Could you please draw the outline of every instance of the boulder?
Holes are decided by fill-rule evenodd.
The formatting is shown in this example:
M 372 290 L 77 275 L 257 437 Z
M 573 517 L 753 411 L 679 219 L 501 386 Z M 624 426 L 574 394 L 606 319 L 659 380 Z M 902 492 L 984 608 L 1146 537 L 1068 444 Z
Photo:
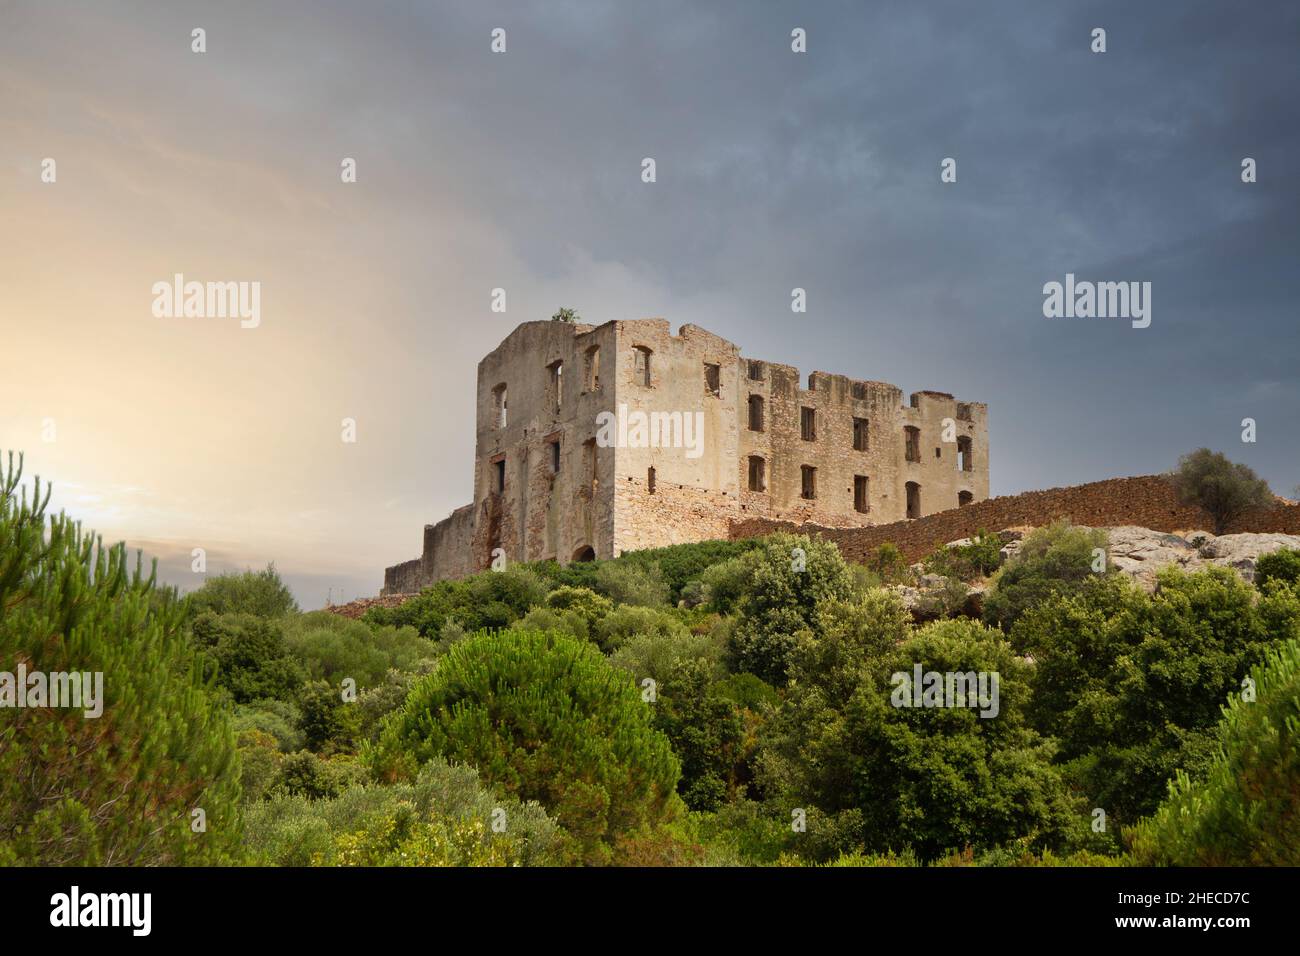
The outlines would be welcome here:
M 1207 540 L 1198 549 L 1198 556 L 1213 563 L 1234 568 L 1248 581 L 1253 581 L 1256 562 L 1260 556 L 1282 549 L 1300 549 L 1300 536 L 1274 533 L 1236 533 L 1219 536 L 1207 536 Z
M 1157 573 L 1167 566 L 1178 566 L 1190 572 L 1212 565 L 1233 568 L 1247 581 L 1253 581 L 1256 560 L 1262 555 L 1284 548 L 1300 548 L 1300 536 L 1272 533 L 1242 533 L 1217 536 L 1201 531 L 1192 531 L 1185 535 L 1157 531 L 1135 526 L 1119 526 L 1105 529 L 1109 539 L 1108 560 L 1112 567 L 1130 576 L 1147 591 L 1155 590 Z M 1015 539 L 1003 546 L 1003 561 L 1019 552 L 1021 539 Z

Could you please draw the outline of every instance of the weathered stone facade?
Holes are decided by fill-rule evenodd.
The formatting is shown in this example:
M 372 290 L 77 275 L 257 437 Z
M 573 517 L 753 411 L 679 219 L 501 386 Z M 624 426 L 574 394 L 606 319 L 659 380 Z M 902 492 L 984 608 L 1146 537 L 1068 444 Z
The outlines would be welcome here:
M 987 407 L 937 392 L 917 392 L 905 404 L 900 388 L 814 371 L 803 387 L 797 368 L 741 357 L 738 346 L 697 326 L 684 325 L 675 336 L 663 318 L 590 325 L 551 321 L 523 323 L 478 365 L 474 501 L 425 531 L 422 557 L 386 569 L 384 594 L 408 593 L 440 579 L 457 577 L 490 567 L 494 553 L 509 561 L 606 558 L 631 550 L 728 537 L 732 521 L 754 518 L 843 528 L 864 527 L 942 511 L 988 498 Z

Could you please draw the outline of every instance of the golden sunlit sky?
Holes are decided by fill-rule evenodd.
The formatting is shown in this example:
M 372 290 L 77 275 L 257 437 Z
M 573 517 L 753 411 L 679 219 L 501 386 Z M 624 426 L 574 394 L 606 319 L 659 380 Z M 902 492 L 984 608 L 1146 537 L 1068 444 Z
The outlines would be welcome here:
M 377 593 L 385 566 L 419 554 L 422 527 L 471 499 L 475 364 L 517 324 L 575 306 L 587 323 L 655 315 L 706 326 L 760 357 L 989 402 L 994 494 L 1162 470 L 1191 448 L 1209 444 L 1253 465 L 1283 494 L 1300 480 L 1294 323 L 1296 185 L 1279 182 L 1295 153 L 1295 57 L 1259 52 L 1295 39 L 1291 15 L 1200 43 L 1213 25 L 1194 3 L 1159 30 L 1122 4 L 1096 4 L 1085 16 L 1014 3 L 984 22 L 963 3 L 799 11 L 811 43 L 804 60 L 789 53 L 790 10 L 775 4 L 459 4 L 0 2 L 0 448 L 24 451 L 27 473 L 55 481 L 55 506 L 159 559 L 165 580 L 192 589 L 191 549 L 206 549 L 209 573 L 276 563 L 305 607 Z M 1040 287 L 1068 272 L 1155 282 L 1152 328 L 1047 323 Z M 152 286 L 180 272 L 187 280 L 261 283 L 261 321 L 154 316 Z M 1106 14 L 1117 50 L 1103 66 L 1087 56 L 1086 23 Z M 1245 193 L 1235 173 L 1241 155 L 1258 155 L 1265 180 Z M 962 179 L 946 194 L 938 185 L 938 161 L 958 155 Z M 808 288 L 809 314 L 790 316 L 789 289 Z M 1242 416 L 1259 419 L 1259 445 L 1239 444 Z M 639 181 L 643 156 L 659 163 L 653 188 Z M 505 55 L 488 50 L 492 28 L 509 31 Z M 508 290 L 508 313 L 488 309 L 494 287 Z M 340 441 L 342 418 L 357 420 L 357 443 Z M 357 160 L 357 183 L 340 181 L 344 157 Z M 206 53 L 191 51 L 193 28 L 206 30 Z

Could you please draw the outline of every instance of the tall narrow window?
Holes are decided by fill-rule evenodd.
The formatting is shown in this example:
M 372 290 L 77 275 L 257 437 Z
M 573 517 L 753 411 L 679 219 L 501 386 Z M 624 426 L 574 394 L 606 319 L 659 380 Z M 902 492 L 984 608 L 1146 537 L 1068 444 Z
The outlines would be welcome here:
M 967 436 L 962 436 L 957 439 L 958 465 L 958 470 L 963 471 L 969 471 L 973 470 L 973 443 L 971 438 Z
M 563 394 L 563 363 L 560 359 L 548 365 L 549 377 L 549 386 L 554 412 L 558 414 L 561 410 Z
M 805 465 L 801 467 L 801 496 L 805 499 L 815 499 L 816 495 L 816 467 Z
M 918 483 L 914 482 L 906 482 L 906 518 L 912 519 L 921 517 L 921 508 L 920 487 Z
M 506 467 L 506 463 L 504 459 L 494 462 L 494 489 L 496 493 L 501 494 L 505 492 Z
M 762 381 L 764 378 L 764 363 L 760 361 L 749 360 L 747 365 L 748 378 L 753 381 Z
M 652 383 L 651 360 L 651 349 L 637 345 L 634 349 L 634 370 L 637 383 L 649 387 Z
M 558 439 L 549 443 L 550 455 L 550 466 L 552 474 L 558 474 L 560 470 L 560 463 L 561 459 L 560 452 L 560 442 Z
M 756 395 L 750 395 L 748 399 L 748 428 L 752 431 L 762 432 L 764 429 L 764 400 L 762 396 Z
M 854 478 L 854 505 L 855 511 L 866 514 L 869 510 L 869 482 L 867 476 L 857 475 Z
M 654 494 L 656 489 L 656 469 L 652 466 L 648 468 L 647 475 L 647 486 L 649 494 Z
M 869 450 L 869 435 L 868 420 L 864 418 L 859 418 L 855 417 L 853 420 L 853 449 L 859 451 L 865 451 Z
M 920 433 L 919 428 L 912 426 L 905 426 L 904 430 L 905 434 L 905 459 L 909 462 L 920 462 L 920 454 L 919 447 Z
M 597 444 L 594 438 L 584 442 L 584 463 L 588 490 L 593 497 L 598 490 L 597 451 Z
M 507 387 L 505 383 L 497 385 L 493 390 L 493 407 L 497 428 L 505 428 L 507 424 Z
M 599 374 L 600 366 L 600 346 L 592 345 L 586 351 L 585 387 L 587 391 L 599 391 L 601 387 Z
M 753 492 L 766 492 L 765 467 L 765 460 L 758 456 L 749 456 L 748 461 L 748 489 Z
M 801 407 L 801 436 L 804 441 L 814 441 L 816 438 L 816 413 L 814 408 L 806 407 Z
M 716 397 L 720 396 L 720 366 L 716 364 L 705 363 L 704 368 L 705 390 L 706 394 Z

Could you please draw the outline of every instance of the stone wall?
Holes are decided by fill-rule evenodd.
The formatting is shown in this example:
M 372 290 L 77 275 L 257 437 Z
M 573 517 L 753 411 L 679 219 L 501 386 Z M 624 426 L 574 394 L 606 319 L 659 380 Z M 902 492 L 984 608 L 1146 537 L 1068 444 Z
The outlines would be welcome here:
M 862 562 L 886 540 L 898 546 L 908 562 L 918 561 L 943 544 L 971 536 L 982 529 L 992 531 L 1019 526 L 1041 526 L 1063 517 L 1076 524 L 1097 527 L 1133 525 L 1160 531 L 1211 530 L 1214 522 L 1201 510 L 1180 505 L 1169 482 L 1161 475 L 1123 478 L 994 498 L 913 520 L 906 520 L 867 528 L 839 529 L 752 518 L 733 522 L 729 536 L 733 539 L 756 537 L 779 531 L 800 531 L 816 534 L 835 542 L 849 561 Z M 1279 504 L 1276 508 L 1248 514 L 1228 528 L 1228 532 L 1241 531 L 1300 534 L 1300 505 Z
M 384 584 L 380 595 L 390 595 L 416 593 L 424 586 L 423 565 L 423 558 L 415 558 L 385 569 Z

